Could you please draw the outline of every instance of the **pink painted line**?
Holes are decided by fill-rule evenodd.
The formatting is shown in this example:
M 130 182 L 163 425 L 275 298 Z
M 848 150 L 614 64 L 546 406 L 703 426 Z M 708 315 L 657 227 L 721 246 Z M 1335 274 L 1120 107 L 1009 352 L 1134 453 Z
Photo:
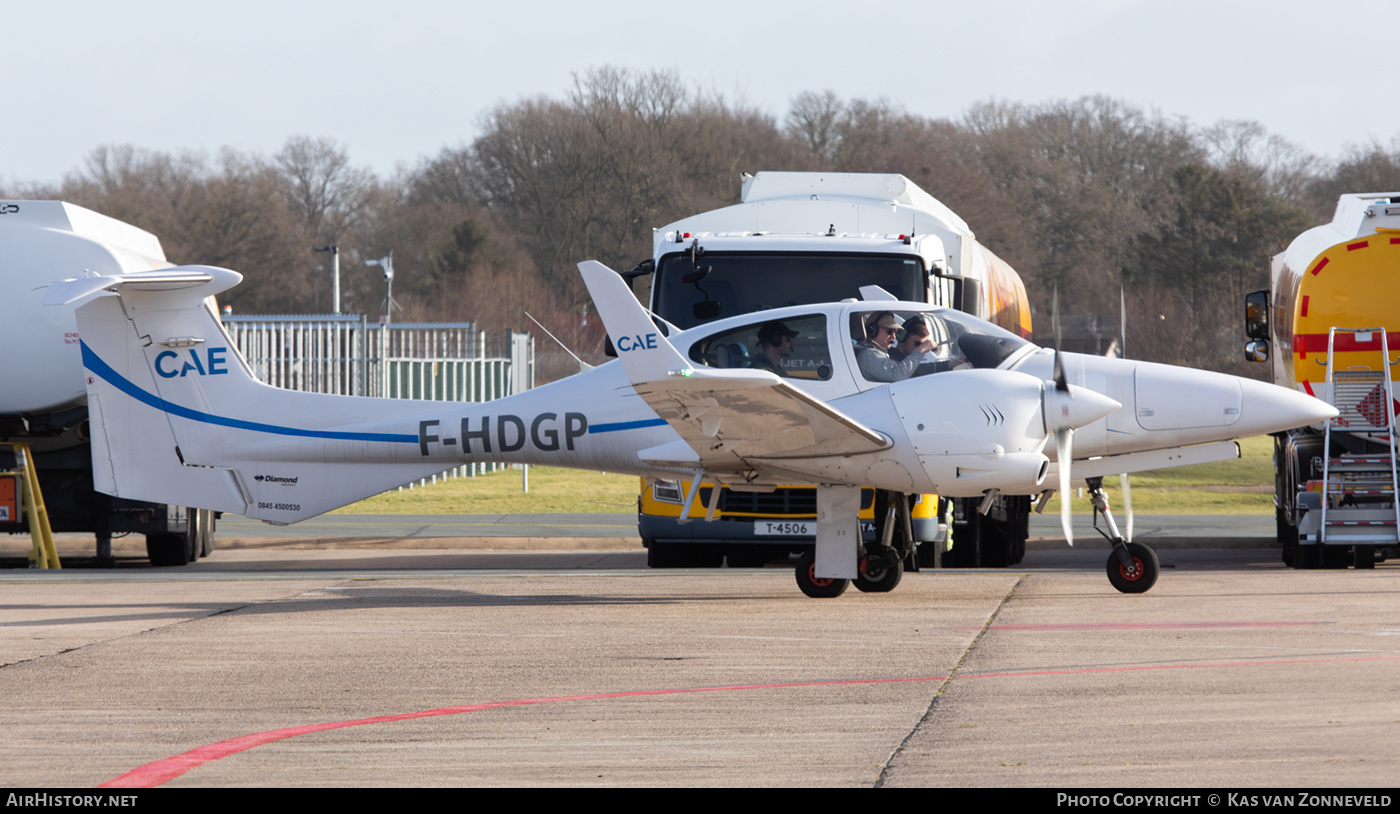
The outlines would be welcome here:
M 1099 630 L 1176 629 L 1198 629 L 1320 625 L 1333 623 L 1310 621 L 1294 621 L 1292 622 L 1211 622 L 1189 623 L 1063 623 L 992 625 L 988 629 L 1003 630 Z M 968 626 L 960 629 L 982 629 L 975 626 Z
M 146 764 L 102 784 L 97 788 L 151 788 L 162 784 L 206 763 L 259 746 L 310 733 L 366 725 L 460 714 L 499 708 L 561 702 L 726 691 L 890 683 L 925 682 L 947 680 L 947 676 L 820 681 L 631 691 L 545 698 L 521 699 L 451 707 L 336 722 L 319 723 L 255 733 L 202 746 L 184 753 Z
M 457 706 L 414 712 L 300 726 L 255 733 L 202 746 L 184 753 L 146 764 L 99 785 L 98 788 L 153 788 L 212 761 L 256 747 L 305 734 L 371 724 L 385 723 L 467 713 L 499 708 L 559 702 L 729 691 L 831 686 L 946 681 L 946 676 L 835 680 L 632 691 L 530 699 L 522 699 Z M 1082 674 L 1131 672 L 1174 669 L 1193 669 L 1390 660 L 1400 660 L 1400 655 L 1393 655 L 1167 665 L 1030 671 L 960 675 L 959 679 L 1006 678 Z

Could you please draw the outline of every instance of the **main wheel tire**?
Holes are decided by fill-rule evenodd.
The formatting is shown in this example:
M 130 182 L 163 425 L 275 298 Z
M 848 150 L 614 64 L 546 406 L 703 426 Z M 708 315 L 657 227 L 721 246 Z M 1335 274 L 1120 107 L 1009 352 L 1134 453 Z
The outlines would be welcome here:
M 886 561 L 894 558 L 877 557 L 867 557 L 862 560 L 854 586 L 861 592 L 879 593 L 892 591 L 900 583 L 904 570 L 903 560 L 894 559 L 892 565 Z
M 1151 548 L 1137 543 L 1127 543 L 1127 549 L 1132 562 L 1131 566 L 1124 566 L 1120 561 L 1116 550 L 1111 552 L 1107 564 L 1107 575 L 1114 588 L 1123 593 L 1145 593 L 1155 584 L 1160 572 L 1160 564 L 1157 556 Z
M 815 576 L 815 550 L 808 550 L 802 554 L 798 561 L 795 571 L 796 581 L 801 591 L 810 598 L 834 598 L 840 596 L 849 586 L 850 580 L 846 579 L 826 578 L 819 578 Z

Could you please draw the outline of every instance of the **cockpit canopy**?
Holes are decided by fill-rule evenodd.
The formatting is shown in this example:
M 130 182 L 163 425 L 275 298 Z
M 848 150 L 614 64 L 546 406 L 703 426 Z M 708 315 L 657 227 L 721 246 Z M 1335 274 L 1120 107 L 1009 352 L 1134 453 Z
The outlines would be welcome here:
M 1015 334 L 960 311 L 908 302 L 876 301 L 767 310 L 717 323 L 689 345 L 688 356 L 695 364 L 715 368 L 743 368 L 767 370 L 795 382 L 819 383 L 851 375 L 857 390 L 876 384 L 957 369 L 997 368 L 1035 347 Z M 926 335 L 931 349 L 918 351 L 918 339 Z

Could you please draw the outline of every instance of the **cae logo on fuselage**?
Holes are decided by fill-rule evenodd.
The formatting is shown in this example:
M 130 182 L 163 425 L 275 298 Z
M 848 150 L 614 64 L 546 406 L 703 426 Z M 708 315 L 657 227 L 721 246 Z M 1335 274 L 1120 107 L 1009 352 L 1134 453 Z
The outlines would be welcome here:
M 228 373 L 226 356 L 228 351 L 228 347 L 208 347 L 203 361 L 197 348 L 191 348 L 185 351 L 187 358 L 182 365 L 180 353 L 170 350 L 163 351 L 156 356 L 154 364 L 157 374 L 163 378 L 184 377 L 192 371 L 197 375 L 219 375 Z
M 619 352 L 624 352 L 641 349 L 655 349 L 657 346 L 657 334 L 653 333 L 647 333 L 649 334 L 633 336 L 624 335 L 619 338 L 616 344 Z

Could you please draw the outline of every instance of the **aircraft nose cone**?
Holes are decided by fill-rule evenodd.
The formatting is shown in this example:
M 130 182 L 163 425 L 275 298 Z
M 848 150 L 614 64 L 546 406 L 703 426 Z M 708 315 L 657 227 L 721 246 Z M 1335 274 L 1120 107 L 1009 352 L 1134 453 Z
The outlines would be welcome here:
M 1241 436 L 1259 435 L 1277 432 L 1318 423 L 1336 416 L 1338 411 L 1321 400 L 1297 391 L 1264 382 L 1241 379 L 1242 398 L 1240 422 Z
M 1061 430 L 1081 427 L 1108 415 L 1121 407 L 1121 403 L 1107 396 L 1082 387 L 1070 385 L 1068 394 L 1056 390 L 1053 383 L 1048 382 L 1044 386 L 1043 407 L 1046 432 L 1052 434 Z

